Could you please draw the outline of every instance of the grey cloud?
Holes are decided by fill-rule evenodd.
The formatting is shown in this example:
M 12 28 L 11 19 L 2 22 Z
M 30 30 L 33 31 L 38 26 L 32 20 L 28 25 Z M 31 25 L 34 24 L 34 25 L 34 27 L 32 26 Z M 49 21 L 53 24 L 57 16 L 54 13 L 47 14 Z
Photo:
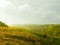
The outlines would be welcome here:
M 55 23 L 56 22 L 56 23 L 60 23 L 58 20 L 60 20 L 58 17 L 58 16 L 60 16 L 60 0 L 5 0 L 11 2 L 11 5 L 8 5 L 6 8 L 3 9 L 2 7 L 2 12 L 5 13 L 5 15 L 7 15 L 8 17 L 11 16 L 13 18 L 14 18 L 13 21 L 10 23 L 15 22 L 15 20 L 18 21 L 16 23 L 20 23 L 21 22 L 21 23 L 35 23 L 38 24 L 38 23 Z M 27 7 L 24 7 L 25 4 L 28 4 L 26 5 Z M 23 21 L 19 21 L 19 19 Z M 19 8 L 19 6 L 22 6 Z M 1 8 L 0 9 L 1 10 Z M 0 12 L 1 12 L 1 11 Z M 0 13 L 1 14 L 1 13 Z

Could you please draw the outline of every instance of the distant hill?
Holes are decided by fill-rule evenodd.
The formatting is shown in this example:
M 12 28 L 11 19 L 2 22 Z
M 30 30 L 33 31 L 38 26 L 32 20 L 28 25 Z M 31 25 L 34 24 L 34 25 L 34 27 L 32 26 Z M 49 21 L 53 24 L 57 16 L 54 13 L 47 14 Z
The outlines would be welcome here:
M 37 30 L 46 29 L 49 27 L 53 27 L 51 28 L 56 27 L 60 27 L 60 24 L 47 24 L 43 25 L 39 24 L 38 25 L 36 24 L 21 24 L 23 25 L 17 24 L 19 25 L 13 25 L 13 26 L 25 28 L 33 30 Z
M 40 25 L 34 24 L 36 25 L 32 24 L 26 24 L 24 25 L 14 25 L 12 26 L 20 27 L 31 30 L 31 31 L 39 33 L 45 32 L 43 33 L 45 34 L 49 32 L 49 36 L 50 34 L 50 32 L 55 33 L 57 33 L 53 31 L 56 31 L 60 33 L 60 24 L 48 24 L 42 25 L 38 24 Z

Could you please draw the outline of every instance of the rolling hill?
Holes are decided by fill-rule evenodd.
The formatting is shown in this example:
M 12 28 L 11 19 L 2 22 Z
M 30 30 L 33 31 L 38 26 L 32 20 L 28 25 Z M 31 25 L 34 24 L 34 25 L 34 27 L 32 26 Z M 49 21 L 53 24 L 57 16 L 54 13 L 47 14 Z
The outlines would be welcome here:
M 27 25 L 29 26 L 25 25 L 24 26 L 22 25 L 18 27 L 19 26 L 15 26 L 13 27 L 14 26 L 8 27 L 0 27 L 0 45 L 60 45 L 60 24 L 52 24 L 48 25 Z M 29 27 L 29 28 L 28 29 L 28 27 Z

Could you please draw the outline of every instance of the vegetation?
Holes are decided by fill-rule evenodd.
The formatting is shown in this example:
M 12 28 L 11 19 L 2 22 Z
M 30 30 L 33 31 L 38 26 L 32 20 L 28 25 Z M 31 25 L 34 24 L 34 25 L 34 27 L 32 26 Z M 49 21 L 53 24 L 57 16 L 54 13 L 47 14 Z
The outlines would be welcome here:
M 6 24 L 0 21 L 0 27 L 8 27 Z
M 23 26 L 23 28 L 19 27 L 15 26 L 17 27 L 0 27 L 0 45 L 60 45 L 60 24 L 51 24 L 49 25 L 28 25 L 28 26 L 24 28 Z M 28 28 L 29 27 L 31 28 Z

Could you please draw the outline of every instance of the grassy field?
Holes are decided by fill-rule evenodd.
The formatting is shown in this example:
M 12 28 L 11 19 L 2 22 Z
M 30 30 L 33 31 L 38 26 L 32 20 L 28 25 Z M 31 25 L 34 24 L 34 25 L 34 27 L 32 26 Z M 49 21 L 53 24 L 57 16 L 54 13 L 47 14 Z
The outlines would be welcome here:
M 20 27 L 17 26 L 11 27 L 12 26 L 8 27 L 0 27 L 0 45 L 60 45 L 60 24 L 52 24 L 48 25 L 30 25 L 26 26 L 22 27 L 24 26 Z M 24 27 L 25 27 L 25 28 L 24 29 Z

